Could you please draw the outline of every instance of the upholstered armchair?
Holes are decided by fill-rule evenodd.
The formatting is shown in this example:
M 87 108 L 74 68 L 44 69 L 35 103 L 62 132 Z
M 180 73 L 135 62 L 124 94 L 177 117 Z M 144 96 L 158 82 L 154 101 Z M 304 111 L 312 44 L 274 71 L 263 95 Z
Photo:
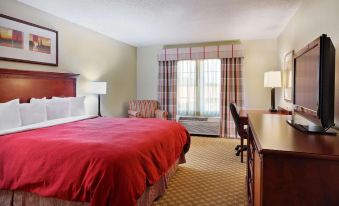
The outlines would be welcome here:
M 155 118 L 162 119 L 166 120 L 168 116 L 168 112 L 163 110 L 158 109 L 159 105 L 158 101 L 154 100 L 133 100 L 129 102 L 129 106 L 128 115 L 130 118 Z

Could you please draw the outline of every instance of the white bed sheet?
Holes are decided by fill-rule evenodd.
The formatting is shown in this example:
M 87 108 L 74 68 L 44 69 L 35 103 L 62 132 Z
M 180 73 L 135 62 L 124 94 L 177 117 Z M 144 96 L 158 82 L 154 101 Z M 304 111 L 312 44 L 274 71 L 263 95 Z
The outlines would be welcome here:
M 96 115 L 82 115 L 84 116 L 71 117 L 56 119 L 46 121 L 34 124 L 24 126 L 15 128 L 13 128 L 6 130 L 1 130 L 0 132 L 0 136 L 3 135 L 26 131 L 36 129 L 48 127 L 58 125 L 72 122 L 77 121 L 93 118 L 98 116 Z

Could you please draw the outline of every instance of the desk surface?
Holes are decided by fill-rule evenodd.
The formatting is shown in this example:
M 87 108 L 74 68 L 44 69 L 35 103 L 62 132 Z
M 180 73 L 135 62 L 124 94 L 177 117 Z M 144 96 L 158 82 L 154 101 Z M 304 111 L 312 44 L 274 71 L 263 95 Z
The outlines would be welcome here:
M 249 112 L 248 115 L 249 122 L 254 138 L 256 144 L 260 153 L 292 153 L 304 156 L 314 156 L 339 160 L 339 136 L 327 136 L 316 134 L 312 134 L 312 135 L 304 133 L 288 125 L 286 121 L 290 116 L 286 115 L 266 114 L 255 112 Z
M 286 112 L 280 112 L 282 111 L 275 112 L 273 113 L 267 110 L 245 110 L 241 109 L 239 112 L 240 122 L 241 125 L 248 125 L 248 115 L 249 113 L 258 114 L 271 114 L 278 115 L 276 114 L 282 115 L 286 115 Z

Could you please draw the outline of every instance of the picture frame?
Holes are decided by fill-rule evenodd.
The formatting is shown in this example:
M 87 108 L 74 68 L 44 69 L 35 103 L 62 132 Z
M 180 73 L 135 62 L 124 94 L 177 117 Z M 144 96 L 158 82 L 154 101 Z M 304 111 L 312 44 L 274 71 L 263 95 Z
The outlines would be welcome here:
M 282 81 L 284 100 L 290 102 L 292 102 L 293 92 L 293 81 L 294 57 L 294 49 L 286 54 L 284 58 L 284 62 L 282 74 Z
M 58 66 L 58 32 L 54 30 L 25 21 L 12 17 L 0 13 L 0 60 L 19 62 L 53 66 Z

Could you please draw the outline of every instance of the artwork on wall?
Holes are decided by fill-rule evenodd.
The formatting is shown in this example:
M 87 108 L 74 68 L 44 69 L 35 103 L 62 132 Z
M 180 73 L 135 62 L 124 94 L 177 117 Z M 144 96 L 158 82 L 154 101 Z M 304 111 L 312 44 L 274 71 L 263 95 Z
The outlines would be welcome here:
M 58 32 L 54 30 L 37 25 L 18 19 L 1 14 L 0 15 L 0 60 L 14 61 L 47 65 L 56 66 L 58 65 Z
M 294 63 L 293 58 L 294 52 L 293 50 L 291 51 L 285 55 L 283 69 L 283 77 L 282 75 L 283 83 L 283 89 L 284 99 L 287 101 L 292 101 L 293 83 L 293 69 Z

